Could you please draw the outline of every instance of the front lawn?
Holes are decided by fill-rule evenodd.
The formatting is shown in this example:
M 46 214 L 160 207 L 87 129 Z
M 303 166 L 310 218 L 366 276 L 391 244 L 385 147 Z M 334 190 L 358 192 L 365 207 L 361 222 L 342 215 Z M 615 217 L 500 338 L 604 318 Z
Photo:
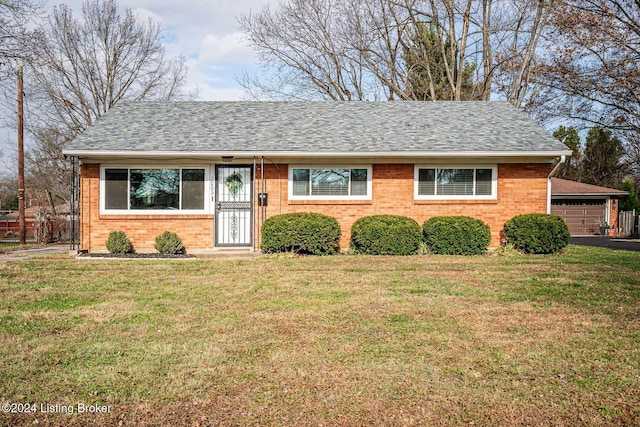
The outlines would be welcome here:
M 30 403 L 35 412 L 16 414 L 0 412 L 0 425 L 145 425 L 513 425 L 640 425 L 640 256 L 636 253 L 570 246 L 564 255 L 503 257 L 491 256 L 463 257 L 435 256 L 393 257 L 346 256 L 289 258 L 275 256 L 249 260 L 193 261 L 110 261 L 70 259 L 64 255 L 0 264 L 0 403 Z M 77 413 L 93 404 L 93 410 L 108 408 L 108 413 Z

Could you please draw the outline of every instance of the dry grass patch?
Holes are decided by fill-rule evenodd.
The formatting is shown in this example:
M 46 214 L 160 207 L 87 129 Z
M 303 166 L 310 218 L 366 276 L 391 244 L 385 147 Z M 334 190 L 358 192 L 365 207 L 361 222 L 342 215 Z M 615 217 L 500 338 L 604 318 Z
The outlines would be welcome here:
M 457 424 L 496 425 L 632 425 L 640 422 L 639 329 L 640 261 L 636 254 L 572 247 L 565 254 L 550 256 L 502 257 L 370 257 L 352 256 L 287 258 L 273 257 L 244 261 L 158 262 L 130 261 L 76 261 L 59 256 L 0 265 L 0 340 L 0 395 L 5 402 L 78 403 L 111 405 L 109 414 L 2 414 L 3 425 L 83 425 L 91 420 L 100 425 L 443 425 Z

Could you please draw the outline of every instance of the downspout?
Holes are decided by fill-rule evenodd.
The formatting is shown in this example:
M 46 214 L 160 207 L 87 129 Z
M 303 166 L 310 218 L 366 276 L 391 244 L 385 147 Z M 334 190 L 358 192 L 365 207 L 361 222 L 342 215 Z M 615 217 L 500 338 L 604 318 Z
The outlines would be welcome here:
M 265 193 L 265 182 L 264 161 L 264 156 L 261 156 L 261 193 Z M 262 234 L 261 236 L 262 229 L 265 219 L 265 207 L 263 203 L 261 207 L 260 205 L 261 218 L 259 226 L 259 230 L 260 238 L 261 240 Z M 260 239 L 260 247 L 261 249 L 262 242 Z
M 550 173 L 547 178 L 547 214 L 551 214 L 551 195 L 552 191 L 551 184 L 551 178 L 556 174 L 560 167 L 560 166 L 566 162 L 566 155 L 561 155 L 560 160 L 553 169 Z

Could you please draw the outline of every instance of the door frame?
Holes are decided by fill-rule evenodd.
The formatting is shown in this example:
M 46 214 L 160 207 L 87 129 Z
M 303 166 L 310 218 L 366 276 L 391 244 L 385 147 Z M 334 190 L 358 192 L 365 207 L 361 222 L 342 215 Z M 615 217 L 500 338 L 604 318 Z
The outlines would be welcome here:
M 214 219 L 214 225 L 213 229 L 214 233 L 214 248 L 249 248 L 253 247 L 254 241 L 254 222 L 255 218 L 254 195 L 255 191 L 254 184 L 254 170 L 252 164 L 214 164 L 213 178 L 214 188 L 214 201 L 213 205 Z M 236 168 L 245 168 L 249 169 L 250 181 L 251 189 L 250 194 L 249 223 L 249 243 L 238 244 L 219 243 L 218 223 L 219 217 L 218 213 L 219 191 L 219 183 L 218 181 L 220 169 L 233 169 Z

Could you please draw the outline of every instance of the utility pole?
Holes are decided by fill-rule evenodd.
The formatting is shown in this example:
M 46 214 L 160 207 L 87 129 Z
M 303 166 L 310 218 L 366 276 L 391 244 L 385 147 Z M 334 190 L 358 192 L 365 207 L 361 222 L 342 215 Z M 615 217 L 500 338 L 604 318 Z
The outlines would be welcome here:
M 21 245 L 26 245 L 25 211 L 25 199 L 24 166 L 24 122 L 23 99 L 23 70 L 22 66 L 19 66 L 18 71 L 18 198 L 19 228 L 19 237 Z

